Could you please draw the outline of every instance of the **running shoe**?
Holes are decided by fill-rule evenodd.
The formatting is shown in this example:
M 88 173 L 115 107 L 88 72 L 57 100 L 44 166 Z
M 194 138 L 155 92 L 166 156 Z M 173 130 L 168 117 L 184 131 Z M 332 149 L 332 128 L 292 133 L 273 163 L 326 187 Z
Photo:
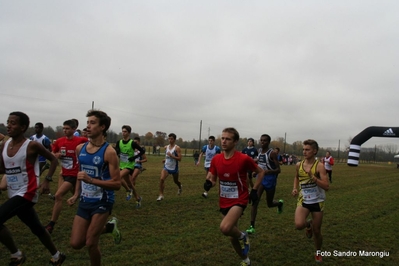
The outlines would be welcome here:
M 55 200 L 55 195 L 53 195 L 50 193 L 49 192 L 48 197 L 49 199 L 54 200 Z
M 139 208 L 141 208 L 142 197 L 138 197 L 140 198 L 136 201 L 136 206 L 137 210 Z
M 119 231 L 117 226 L 118 220 L 116 217 L 112 217 L 110 221 L 107 222 L 110 224 L 114 224 L 114 227 L 112 233 L 114 240 L 115 244 L 120 244 L 122 237 L 120 231 Z
M 132 197 L 132 190 L 130 190 L 126 192 L 126 201 L 129 201 Z
M 50 224 L 46 225 L 45 229 L 46 229 L 51 235 L 54 229 L 54 227 L 49 223 Z
M 157 198 L 157 201 L 160 201 L 164 199 L 164 197 L 165 196 L 161 195 Z
M 284 202 L 281 198 L 279 201 L 278 209 L 277 210 L 278 214 L 281 214 L 283 212 L 283 208 Z
M 310 239 L 310 237 L 311 239 L 313 234 L 312 229 L 312 220 L 308 220 L 307 222 L 309 223 L 309 227 L 306 227 L 306 232 L 305 230 L 306 237 Z
M 58 260 L 53 260 L 55 259 L 51 258 L 49 264 L 50 262 L 50 265 L 58 266 L 62 265 L 62 264 L 65 260 L 66 259 L 66 255 L 64 253 L 60 253 L 59 256 Z
M 249 234 L 254 234 L 255 233 L 255 229 L 252 225 L 245 231 Z
M 241 261 L 240 266 L 249 266 L 252 264 L 250 262 L 248 263 L 244 261 Z
M 182 185 L 180 185 L 180 189 L 179 187 L 177 194 L 180 195 L 182 192 Z
M 315 262 L 319 263 L 323 262 L 322 257 L 321 255 L 316 255 L 315 253 Z
M 202 197 L 207 198 L 208 197 L 208 193 L 207 192 L 203 192 L 202 195 Z
M 26 258 L 25 254 L 23 252 L 21 256 L 22 257 L 16 258 L 11 258 L 10 261 L 9 266 L 17 266 L 21 265 L 25 262 Z
M 242 249 L 242 254 L 243 256 L 247 256 L 249 252 L 250 248 L 250 244 L 249 237 L 247 232 L 243 232 L 244 234 L 244 235 L 243 239 L 239 239 Z

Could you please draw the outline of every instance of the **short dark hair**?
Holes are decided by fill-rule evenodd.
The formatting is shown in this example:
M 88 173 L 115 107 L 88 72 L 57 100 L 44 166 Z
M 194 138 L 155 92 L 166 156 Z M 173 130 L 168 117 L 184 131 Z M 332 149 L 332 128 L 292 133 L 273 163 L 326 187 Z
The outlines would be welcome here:
M 280 148 L 277 147 L 275 148 L 279 153 L 280 149 Z
M 26 132 L 26 131 L 29 127 L 30 121 L 29 117 L 25 113 L 18 111 L 14 111 L 16 112 L 12 112 L 9 114 L 10 116 L 13 115 L 19 117 L 19 125 L 24 126 L 26 127 L 24 131 L 22 132 Z
M 69 119 L 69 120 L 64 121 L 63 125 L 65 125 L 71 127 L 72 129 L 76 129 L 76 124 L 74 120 L 73 119 Z
M 79 126 L 79 121 L 76 119 L 74 118 L 70 119 L 74 121 L 76 126 L 75 129 Z
M 271 141 L 271 137 L 267 134 L 262 134 L 261 137 L 266 137 L 269 142 Z
M 177 137 L 176 135 L 177 134 L 171 133 L 167 136 L 170 137 L 174 138 L 175 141 Z
M 131 128 L 129 125 L 123 125 L 122 128 L 122 130 L 125 129 L 127 130 L 130 135 L 132 129 Z
M 86 117 L 94 116 L 99 119 L 99 124 L 100 126 L 104 126 L 103 134 L 104 136 L 108 135 L 106 133 L 109 128 L 111 124 L 111 118 L 104 112 L 99 110 L 93 109 L 92 109 L 88 111 Z
M 238 132 L 235 128 L 231 127 L 227 127 L 229 128 L 225 128 L 222 132 L 225 132 L 230 133 L 234 135 L 233 138 L 234 141 L 238 141 L 240 137 Z
M 215 137 L 213 136 L 209 136 L 208 140 L 213 139 L 211 140 L 215 141 Z
M 45 128 L 44 127 L 43 123 L 39 122 L 38 122 L 34 125 L 41 129 Z
M 136 140 L 140 142 L 141 141 L 140 137 L 134 137 L 134 140 Z

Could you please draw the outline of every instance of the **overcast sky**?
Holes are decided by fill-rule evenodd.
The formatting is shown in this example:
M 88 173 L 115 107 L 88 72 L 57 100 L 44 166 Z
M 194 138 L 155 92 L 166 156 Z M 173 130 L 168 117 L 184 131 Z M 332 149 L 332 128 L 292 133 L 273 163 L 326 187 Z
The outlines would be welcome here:
M 259 138 L 265 132 L 275 139 L 286 135 L 288 143 L 309 138 L 316 139 L 323 148 L 349 145 L 348 140 L 369 126 L 398 126 L 399 102 L 399 51 L 399 1 L 204 1 L 0 1 L 0 123 L 6 123 L 9 112 L 18 110 L 29 114 L 32 123 L 42 121 L 45 125 L 54 127 L 71 118 L 77 118 L 82 129 L 86 123 L 86 112 L 92 105 L 108 113 L 112 120 L 111 129 L 119 133 L 122 125 L 128 124 L 140 135 L 156 131 L 173 132 L 185 140 L 198 139 L 202 119 L 202 137 L 207 138 L 208 134 L 218 136 L 224 127 L 235 126 L 243 137 Z M 373 138 L 363 145 L 399 144 L 398 138 Z

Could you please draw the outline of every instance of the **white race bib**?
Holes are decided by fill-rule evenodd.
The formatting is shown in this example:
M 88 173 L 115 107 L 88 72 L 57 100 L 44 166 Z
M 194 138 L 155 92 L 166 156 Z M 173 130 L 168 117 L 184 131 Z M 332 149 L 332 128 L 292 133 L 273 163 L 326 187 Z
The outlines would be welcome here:
M 237 184 L 232 182 L 226 182 L 220 181 L 220 197 L 227 198 L 237 198 L 239 197 L 238 188 Z

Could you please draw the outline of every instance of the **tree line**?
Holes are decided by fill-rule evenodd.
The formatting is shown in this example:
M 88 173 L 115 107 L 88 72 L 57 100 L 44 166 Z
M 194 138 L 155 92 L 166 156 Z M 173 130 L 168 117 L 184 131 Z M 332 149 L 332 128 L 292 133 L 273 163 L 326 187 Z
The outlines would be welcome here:
M 360 159 L 367 162 L 383 162 L 392 161 L 394 155 L 399 153 L 397 145 L 388 144 L 386 145 L 380 145 L 373 148 L 361 148 Z M 162 147 L 168 144 L 168 138 L 167 133 L 160 131 L 156 131 L 155 133 L 149 132 L 143 135 L 132 132 L 130 136 L 133 140 L 134 137 L 140 137 L 142 145 L 147 146 L 155 147 L 159 146 Z M 294 155 L 301 158 L 302 154 L 302 141 L 296 141 L 290 144 L 285 142 L 284 137 L 278 137 L 272 141 L 270 147 L 276 148 L 277 146 L 280 150 L 281 154 L 285 154 Z M 207 138 L 205 138 L 200 141 L 198 139 L 184 140 L 182 138 L 178 138 L 175 143 L 182 148 L 196 150 L 200 151 L 201 147 L 209 142 Z M 318 155 L 319 157 L 323 157 L 327 151 L 330 151 L 333 157 L 342 162 L 346 162 L 349 144 L 342 151 L 335 148 L 327 147 L 320 147 Z M 63 136 L 62 126 L 57 126 L 55 129 L 49 126 L 43 128 L 43 133 L 52 140 L 54 140 Z M 122 138 L 122 132 L 117 133 L 111 130 L 107 131 L 107 141 L 111 143 L 115 143 Z M 241 150 L 247 146 L 248 138 L 240 138 L 236 149 Z M 34 125 L 26 131 L 25 136 L 29 137 L 35 134 Z M 2 123 L 0 125 L 0 133 L 7 135 L 6 125 Z M 215 142 L 219 147 L 221 144 L 221 140 L 220 136 L 215 136 L 216 140 Z M 259 148 L 259 143 L 255 139 L 255 146 Z

